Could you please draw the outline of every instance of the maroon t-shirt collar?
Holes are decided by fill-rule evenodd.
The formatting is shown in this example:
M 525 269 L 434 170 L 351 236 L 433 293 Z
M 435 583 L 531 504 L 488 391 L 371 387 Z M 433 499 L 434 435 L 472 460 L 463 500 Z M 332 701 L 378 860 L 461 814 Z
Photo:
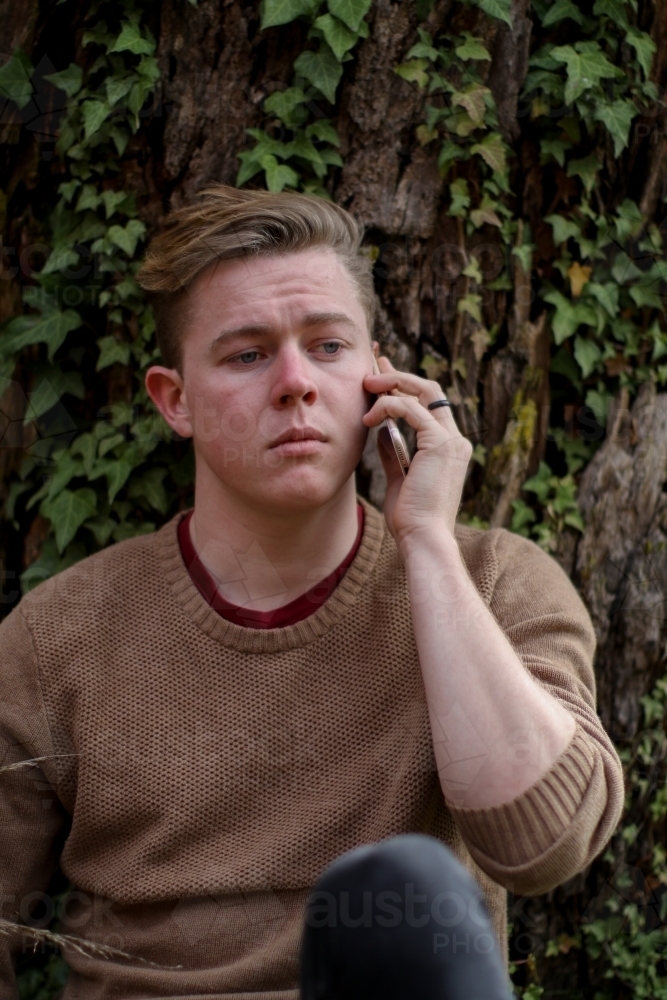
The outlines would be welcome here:
M 358 528 L 356 539 L 349 553 L 334 571 L 306 592 L 288 604 L 271 611 L 264 612 L 251 610 L 228 602 L 220 595 L 216 581 L 200 560 L 192 542 L 189 527 L 192 510 L 181 520 L 178 527 L 178 540 L 182 556 L 191 578 L 201 595 L 213 609 L 225 619 L 237 625 L 258 629 L 287 627 L 309 616 L 329 598 L 356 556 L 363 535 L 364 519 L 363 506 L 357 504 Z

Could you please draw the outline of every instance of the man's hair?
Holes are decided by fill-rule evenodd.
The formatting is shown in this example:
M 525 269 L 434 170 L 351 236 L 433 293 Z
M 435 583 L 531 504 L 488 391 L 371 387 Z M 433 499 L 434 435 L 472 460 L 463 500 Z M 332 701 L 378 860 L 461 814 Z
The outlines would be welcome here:
M 368 322 L 369 334 L 373 332 L 376 303 L 370 258 L 360 251 L 362 232 L 354 218 L 338 205 L 318 197 L 294 193 L 274 193 L 258 190 L 240 190 L 219 183 L 200 192 L 195 201 L 176 210 L 166 217 L 162 230 L 151 242 L 138 275 L 138 283 L 147 292 L 155 313 L 157 340 L 165 366 L 181 369 L 183 332 L 187 321 L 189 290 L 196 278 L 212 263 L 298 252 L 313 247 L 328 248 L 335 252 L 353 280 Z

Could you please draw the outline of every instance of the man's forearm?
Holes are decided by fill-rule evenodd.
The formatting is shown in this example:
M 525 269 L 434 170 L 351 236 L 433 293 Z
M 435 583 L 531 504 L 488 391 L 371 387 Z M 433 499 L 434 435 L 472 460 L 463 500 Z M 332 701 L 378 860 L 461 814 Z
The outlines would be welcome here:
M 404 553 L 414 628 L 431 721 L 436 761 L 444 794 L 451 803 L 471 808 L 486 808 L 512 800 L 540 779 L 570 742 L 575 730 L 574 717 L 530 676 L 471 581 L 454 538 L 448 532 L 425 532 L 411 542 Z

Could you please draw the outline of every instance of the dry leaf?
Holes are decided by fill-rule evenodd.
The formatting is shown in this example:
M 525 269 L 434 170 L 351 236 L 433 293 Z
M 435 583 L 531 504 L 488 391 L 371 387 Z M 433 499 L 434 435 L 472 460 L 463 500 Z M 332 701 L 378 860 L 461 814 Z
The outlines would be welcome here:
M 575 261 L 568 270 L 567 274 L 570 280 L 573 298 L 580 296 L 584 286 L 590 279 L 591 274 L 593 270 L 591 266 L 583 266 Z

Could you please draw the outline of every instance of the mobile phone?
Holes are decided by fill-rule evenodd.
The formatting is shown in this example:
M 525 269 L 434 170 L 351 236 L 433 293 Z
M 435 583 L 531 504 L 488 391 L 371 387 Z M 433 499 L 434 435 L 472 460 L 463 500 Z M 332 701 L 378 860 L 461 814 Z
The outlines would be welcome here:
M 387 417 L 383 422 L 382 426 L 386 427 L 393 445 L 395 453 L 403 475 L 405 478 L 410 464 L 410 459 L 406 443 L 393 418 Z M 374 374 L 381 374 L 377 362 L 374 356 L 373 360 Z M 384 392 L 377 395 L 388 395 L 388 393 Z

